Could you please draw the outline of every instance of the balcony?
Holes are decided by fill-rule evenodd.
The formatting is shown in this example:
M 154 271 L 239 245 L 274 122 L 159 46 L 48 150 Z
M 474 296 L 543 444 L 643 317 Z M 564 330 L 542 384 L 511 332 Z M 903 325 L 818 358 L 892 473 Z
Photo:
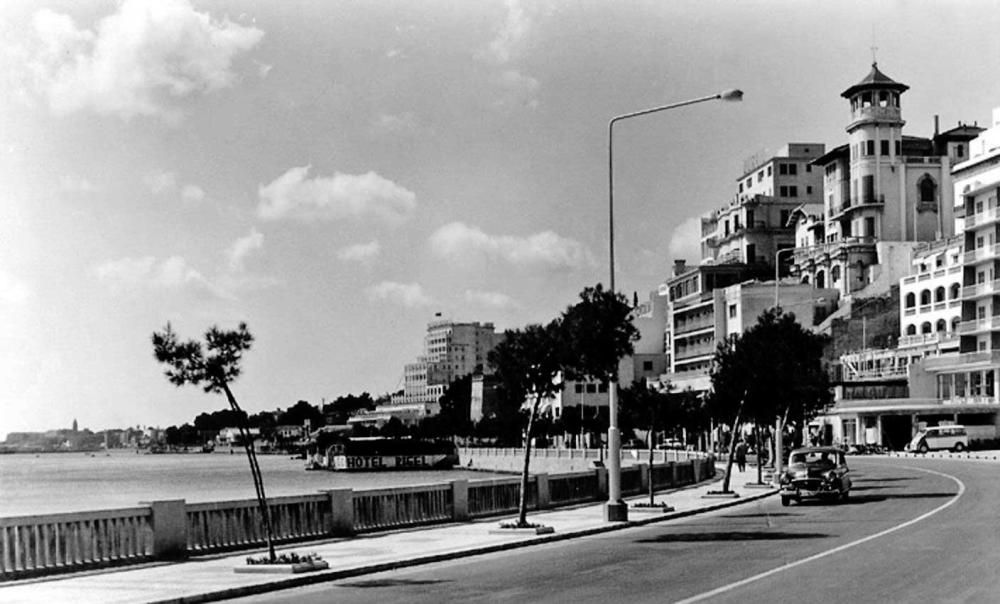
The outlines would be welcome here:
M 1000 280 L 993 280 L 995 281 L 981 283 L 974 285 L 962 287 L 962 297 L 966 299 L 972 299 L 986 296 L 994 294 L 996 292 L 1000 292 Z
M 675 347 L 675 356 L 676 362 L 680 362 L 689 361 L 701 357 L 711 357 L 715 352 L 716 348 L 714 343 L 705 345 L 681 347 Z
M 980 213 L 979 213 L 964 217 L 964 225 L 966 229 L 984 225 L 996 222 L 1000 219 L 1000 208 L 992 208 Z
M 675 323 L 673 331 L 675 339 L 683 335 L 703 330 L 710 328 L 714 329 L 715 325 L 714 316 L 711 315 L 704 319 L 681 321 Z
M 981 319 L 960 322 L 958 330 L 959 334 L 965 335 L 988 332 L 994 329 L 1000 329 L 1000 316 L 994 316 Z
M 898 348 L 904 348 L 931 345 L 936 345 L 943 346 L 956 344 L 959 339 L 957 335 L 945 333 L 936 332 L 932 333 L 909 335 L 900 337 L 898 343 Z
M 978 365 L 980 367 L 1000 364 L 1000 350 L 973 352 L 957 354 L 944 354 L 934 357 L 927 357 L 923 362 L 925 370 L 932 371 L 971 369 Z
M 963 258 L 966 265 L 977 263 L 987 260 L 991 260 L 999 256 L 1000 256 L 1000 244 L 996 244 L 991 246 L 986 246 L 969 251 L 964 254 Z

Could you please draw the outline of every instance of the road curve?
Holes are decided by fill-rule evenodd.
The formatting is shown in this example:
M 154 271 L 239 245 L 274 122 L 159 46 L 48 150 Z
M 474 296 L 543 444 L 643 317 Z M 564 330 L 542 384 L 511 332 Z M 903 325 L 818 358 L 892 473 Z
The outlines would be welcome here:
M 776 497 L 680 521 L 614 532 L 526 549 L 373 575 L 239 600 L 245 602 L 460 602 L 604 602 L 622 600 L 633 602 L 763 602 L 786 601 L 835 602 L 995 602 L 1000 592 L 1000 547 L 1000 524 L 995 522 L 995 505 L 1000 495 L 1000 464 L 924 459 L 851 458 L 854 485 L 851 501 L 845 505 L 806 502 L 783 509 Z

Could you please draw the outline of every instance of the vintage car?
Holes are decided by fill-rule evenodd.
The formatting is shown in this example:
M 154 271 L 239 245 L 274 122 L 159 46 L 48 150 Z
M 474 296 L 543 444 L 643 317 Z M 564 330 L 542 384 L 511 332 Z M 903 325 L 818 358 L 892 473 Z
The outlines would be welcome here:
M 847 501 L 851 485 L 851 481 L 843 449 L 835 447 L 812 447 L 793 450 L 790 455 L 787 469 L 780 479 L 780 494 L 782 506 L 787 506 L 793 499 L 798 503 L 806 497 L 827 498 L 835 498 L 841 501 Z

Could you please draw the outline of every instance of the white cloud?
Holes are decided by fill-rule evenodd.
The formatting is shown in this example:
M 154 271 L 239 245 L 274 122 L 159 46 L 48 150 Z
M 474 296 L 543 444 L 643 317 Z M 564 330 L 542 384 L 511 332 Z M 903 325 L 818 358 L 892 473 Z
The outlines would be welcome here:
M 341 249 L 337 252 L 337 257 L 343 261 L 369 262 L 379 255 L 381 247 L 377 239 L 367 243 L 348 246 Z
M 230 269 L 234 271 L 242 271 L 244 267 L 245 257 L 253 251 L 261 248 L 263 244 L 263 236 L 260 232 L 253 228 L 249 234 L 236 240 L 227 251 L 227 256 Z
M 491 292 L 475 290 L 466 290 L 464 296 L 466 302 L 475 305 L 495 309 L 516 309 L 522 307 L 519 303 L 509 296 L 499 292 Z
M 534 109 L 538 107 L 539 103 L 535 95 L 539 88 L 539 83 L 537 79 L 526 75 L 515 69 L 506 69 L 492 79 L 501 91 L 501 96 L 496 100 L 496 105 L 509 107 L 524 106 Z
M 441 227 L 430 236 L 430 244 L 433 252 L 439 256 L 460 263 L 464 263 L 476 256 L 492 261 L 504 261 L 517 266 L 540 266 L 552 268 L 582 268 L 596 265 L 594 258 L 584 245 L 573 239 L 562 237 L 551 231 L 545 231 L 524 237 L 501 235 L 489 235 L 478 228 L 459 222 L 453 222 Z
M 258 44 L 264 34 L 260 29 L 235 24 L 227 18 L 214 19 L 206 12 L 197 12 L 187 0 L 124 0 L 115 13 L 101 19 L 94 29 L 79 28 L 70 16 L 42 8 L 34 14 L 33 27 L 37 44 L 28 65 L 35 89 L 47 100 L 53 112 L 63 115 L 89 109 L 103 115 L 115 115 L 127 120 L 135 116 L 158 116 L 174 122 L 182 116 L 176 100 L 200 93 L 210 93 L 233 85 L 238 76 L 231 68 L 235 59 Z
M 417 121 L 415 115 L 411 112 L 405 112 L 398 114 L 380 114 L 373 122 L 373 128 L 376 132 L 385 133 L 407 133 L 414 132 L 417 128 Z
M 699 217 L 693 217 L 682 222 L 674 228 L 670 236 L 668 251 L 671 261 L 683 259 L 696 264 L 701 262 L 701 250 L 700 246 L 701 232 L 701 223 Z
M 325 219 L 358 218 L 371 215 L 390 222 L 399 222 L 408 216 L 416 206 L 416 194 L 373 172 L 357 175 L 336 173 L 331 177 L 307 177 L 311 166 L 293 167 L 270 183 L 259 187 L 258 215 L 265 219 L 278 219 L 288 217 L 295 217 L 306 220 Z
M 181 196 L 184 201 L 192 203 L 203 201 L 206 195 L 203 189 L 197 185 L 187 184 L 181 189 Z
M 151 192 L 157 195 L 166 192 L 174 190 L 178 184 L 175 172 L 161 170 L 148 173 L 143 179 L 144 183 L 148 186 Z
M 409 308 L 427 307 L 434 304 L 434 300 L 424 292 L 423 288 L 417 283 L 406 284 L 389 281 L 384 281 L 365 290 L 370 300 L 377 301 L 392 301 Z
M 519 0 L 506 0 L 505 5 L 507 10 L 504 23 L 489 46 L 493 58 L 500 64 L 507 64 L 521 53 L 532 28 L 532 22 Z
M 59 187 L 61 191 L 69 193 L 90 193 L 97 192 L 98 188 L 87 179 L 66 175 L 60 178 Z
M 0 303 L 12 306 L 20 306 L 28 302 L 32 296 L 32 291 L 26 283 L 12 275 L 0 269 Z
M 254 62 L 258 69 L 258 76 L 262 79 L 266 78 L 269 74 L 272 69 L 273 69 L 273 65 L 263 63 L 259 61 L 254 61 Z
M 208 292 L 217 297 L 229 297 L 213 285 L 198 271 L 188 265 L 183 257 L 173 256 L 158 262 L 154 257 L 148 256 L 140 258 L 125 258 L 106 262 L 96 267 L 94 271 L 99 280 L 107 284 L 116 291 L 141 289 L 164 290 L 173 290 L 185 288 L 193 288 Z

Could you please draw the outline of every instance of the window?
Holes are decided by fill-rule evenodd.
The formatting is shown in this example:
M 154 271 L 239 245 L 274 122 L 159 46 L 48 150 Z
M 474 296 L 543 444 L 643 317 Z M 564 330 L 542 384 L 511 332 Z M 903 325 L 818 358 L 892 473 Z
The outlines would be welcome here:
M 911 292 L 906 295 L 905 300 L 905 308 L 912 308 L 915 306 L 916 298 L 915 293 Z
M 748 189 L 752 187 L 753 182 L 752 181 L 752 177 L 746 180 L 746 186 Z
M 643 361 L 643 371 L 652 371 L 653 369 L 653 361 L 650 361 L 646 360 L 648 361 Z
M 865 155 L 870 156 L 875 156 L 875 140 L 866 140 L 865 143 L 865 148 L 866 150 Z
M 880 140 L 880 154 L 883 156 L 889 156 L 890 152 L 890 141 L 886 140 Z
M 813 192 L 813 187 L 811 186 L 807 186 L 806 189 L 806 193 L 807 195 L 811 195 Z
M 600 383 L 597 387 L 598 394 L 599 393 L 607 393 L 608 389 L 608 387 L 606 383 Z
M 964 146 L 960 144 L 956 146 L 956 155 L 959 159 L 964 157 Z
M 574 392 L 577 393 L 583 393 L 584 389 L 584 384 L 580 383 L 576 383 L 574 386 Z
M 914 325 L 909 325 L 906 330 L 906 335 L 916 335 L 916 326 Z
M 950 300 L 957 300 L 960 295 L 960 285 L 957 283 L 953 283 L 950 288 Z
M 938 286 L 935 291 L 935 302 L 944 302 L 946 297 L 946 289 L 942 286 Z
M 767 176 L 771 176 L 772 174 L 772 167 L 773 166 L 769 165 L 767 167 Z
M 930 290 L 922 290 L 920 296 L 920 302 L 921 306 L 925 306 L 931 304 L 931 294 Z
M 932 203 L 936 201 L 936 194 L 937 186 L 933 179 L 929 174 L 925 174 L 921 179 L 918 184 L 919 198 L 920 202 L 928 203 L 927 202 Z
M 806 164 L 805 169 L 806 167 L 806 172 L 811 173 L 812 171 L 812 165 L 810 164 Z
M 586 384 L 586 392 L 589 393 L 595 393 L 597 392 L 597 388 L 596 384 L 591 383 L 587 383 L 589 384 Z
M 902 154 L 901 151 L 901 141 L 896 140 L 898 141 L 895 141 L 895 155 L 898 156 Z
M 762 170 L 758 172 L 757 177 L 757 181 L 758 183 L 762 182 L 764 175 L 764 171 Z
M 737 316 L 737 305 L 735 304 L 730 304 L 728 310 L 728 315 L 730 319 L 735 319 Z
M 788 195 L 788 187 L 783 185 L 779 187 L 779 196 L 782 197 L 787 197 Z
M 841 267 L 838 265 L 831 268 L 831 282 L 836 283 L 840 281 Z
M 939 333 L 946 333 L 947 329 L 947 322 L 943 319 L 939 319 L 936 324 L 936 331 Z
M 793 164 L 788 164 L 788 175 L 796 175 L 797 173 L 797 164 L 791 163 Z
M 871 203 L 875 202 L 874 183 L 874 175 L 866 175 L 862 177 L 862 195 L 864 203 Z
M 790 197 L 797 197 L 798 193 L 797 186 L 793 185 L 792 185 L 788 187 L 789 198 Z
M 875 237 L 875 217 L 867 217 L 864 219 L 865 229 L 864 236 L 871 237 Z
M 932 333 L 932 326 L 930 322 L 924 322 L 921 327 L 921 333 L 924 334 L 928 334 Z

